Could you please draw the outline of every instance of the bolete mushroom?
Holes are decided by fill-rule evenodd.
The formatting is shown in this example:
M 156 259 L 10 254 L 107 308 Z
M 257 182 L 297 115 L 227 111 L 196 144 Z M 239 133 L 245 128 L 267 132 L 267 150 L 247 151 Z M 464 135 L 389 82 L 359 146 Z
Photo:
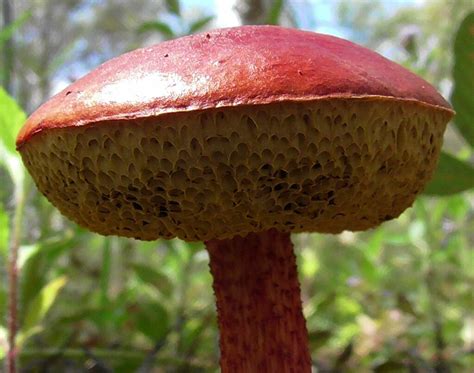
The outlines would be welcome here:
M 335 37 L 273 26 L 243 26 L 189 36 L 134 51 L 108 61 L 49 100 L 31 115 L 18 136 L 17 146 L 39 189 L 66 217 L 95 232 L 150 240 L 178 237 L 186 241 L 206 240 L 217 301 L 222 371 L 231 372 L 309 372 L 311 363 L 290 232 L 340 232 L 344 230 L 365 230 L 395 217 L 409 207 L 432 175 L 442 143 L 443 132 L 454 111 L 430 84 L 402 67 L 365 48 Z

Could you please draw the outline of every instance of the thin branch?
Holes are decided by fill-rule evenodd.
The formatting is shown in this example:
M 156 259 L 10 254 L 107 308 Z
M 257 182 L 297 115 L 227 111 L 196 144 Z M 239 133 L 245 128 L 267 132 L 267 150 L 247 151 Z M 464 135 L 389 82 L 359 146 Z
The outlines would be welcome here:
M 39 349 L 22 349 L 20 356 L 21 360 L 43 358 L 60 354 L 66 359 L 83 361 L 90 355 L 83 349 L 76 349 L 72 348 L 64 349 L 51 348 Z M 87 351 L 95 357 L 109 362 L 116 361 L 121 361 L 125 360 L 139 362 L 144 360 L 148 353 L 143 351 L 132 351 L 128 349 L 124 349 L 120 350 L 116 349 L 90 349 Z M 161 366 L 168 366 L 175 367 L 184 364 L 190 364 L 184 359 L 180 359 L 172 357 L 156 357 L 155 362 Z M 211 369 L 212 367 L 209 363 L 195 361 L 192 365 L 193 368 Z
M 8 269 L 8 327 L 8 350 L 6 362 L 8 373 L 14 373 L 17 371 L 16 366 L 16 357 L 17 353 L 16 342 L 16 336 L 18 328 L 18 283 L 19 279 L 18 264 L 18 255 L 20 246 L 22 226 L 22 221 L 25 204 L 25 182 L 21 185 L 16 186 L 15 195 L 15 209 L 13 223 L 13 233 L 9 252 Z
M 95 364 L 94 369 L 104 373 L 112 373 L 113 371 L 107 365 L 103 360 L 102 358 L 97 356 L 91 349 L 87 348 L 83 348 L 83 350 L 88 359 L 91 359 Z
M 18 269 L 17 265 L 19 246 L 19 242 L 15 233 L 11 245 L 8 266 L 8 343 L 7 366 L 7 371 L 10 373 L 16 373 L 16 342 L 15 344 L 18 322 L 17 318 L 18 316 L 17 294 L 18 290 Z
M 163 346 L 165 345 L 167 337 L 169 333 L 170 332 L 166 333 L 164 338 L 160 339 L 155 345 L 153 349 L 148 353 L 139 369 L 138 368 L 137 373 L 146 373 L 151 371 L 156 359 L 156 356 Z

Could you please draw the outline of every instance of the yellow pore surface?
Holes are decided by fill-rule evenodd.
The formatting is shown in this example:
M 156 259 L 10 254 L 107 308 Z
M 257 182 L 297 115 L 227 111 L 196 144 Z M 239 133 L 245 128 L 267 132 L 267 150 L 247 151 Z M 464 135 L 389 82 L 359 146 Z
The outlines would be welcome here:
M 101 122 L 79 127 L 46 130 L 36 135 L 21 148 L 22 156 L 40 191 L 65 215 L 82 226 L 101 234 L 125 236 L 145 240 L 178 237 L 189 241 L 227 238 L 273 228 L 295 232 L 310 231 L 335 233 L 345 230 L 364 230 L 396 217 L 413 203 L 415 196 L 422 190 L 435 168 L 449 114 L 414 102 L 374 99 L 334 99 L 300 103 L 281 103 L 178 113 L 130 121 Z

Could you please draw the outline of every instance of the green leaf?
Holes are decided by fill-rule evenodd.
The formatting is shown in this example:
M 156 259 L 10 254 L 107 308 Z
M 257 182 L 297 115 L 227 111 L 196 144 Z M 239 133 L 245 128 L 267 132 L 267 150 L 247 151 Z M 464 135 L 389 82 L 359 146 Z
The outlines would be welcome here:
M 447 153 L 441 152 L 440 159 L 434 177 L 425 189 L 424 193 L 430 195 L 441 195 L 439 196 L 449 195 L 462 192 L 469 189 L 474 188 L 474 168 L 466 162 L 460 160 Z
M 454 62 L 453 73 L 454 85 L 451 100 L 456 113 L 454 121 L 459 130 L 469 144 L 474 148 L 474 68 L 474 12 L 470 12 L 466 17 L 461 24 L 455 38 L 454 47 Z
M 7 347 L 8 332 L 7 332 L 6 328 L 0 325 L 0 361 L 2 361 L 6 355 Z
M 412 304 L 405 294 L 399 293 L 397 295 L 397 307 L 404 312 L 413 316 L 418 316 L 416 311 Z
M 16 137 L 21 127 L 26 119 L 26 115 L 13 98 L 11 98 L 0 86 L 0 166 L 3 165 L 7 170 L 15 185 L 16 190 L 18 191 L 22 188 L 24 179 L 24 168 L 15 147 Z
M 202 335 L 210 326 L 214 320 L 214 312 L 206 312 L 203 316 L 197 315 L 188 319 L 184 328 L 181 332 L 180 339 L 178 345 L 178 349 L 184 356 L 191 357 L 195 352 L 199 345 L 202 340 Z
M 316 309 L 318 314 L 328 314 L 333 312 L 334 306 L 337 299 L 337 296 L 335 292 L 326 292 L 326 296 L 316 305 Z
M 389 360 L 375 367 L 374 370 L 375 373 L 396 373 L 400 372 L 407 371 L 407 369 L 406 365 L 401 362 L 392 360 Z
M 17 198 L 23 193 L 25 185 L 25 169 L 19 155 L 14 153 L 7 151 L 0 139 L 0 168 L 3 164 L 14 184 L 15 198 L 17 202 Z M 0 135 L 1 137 L 1 130 Z
M 268 16 L 266 20 L 266 24 L 274 25 L 278 25 L 280 17 L 283 9 L 284 1 L 282 0 L 274 0 L 272 4 L 272 6 L 269 12 Z
M 178 16 L 180 16 L 180 4 L 179 0 L 166 0 L 166 4 L 168 11 Z
M 175 35 L 173 31 L 169 25 L 163 22 L 159 21 L 151 21 L 143 23 L 140 27 L 139 26 L 138 32 L 142 33 L 152 31 L 161 33 L 165 38 L 169 39 L 174 37 Z
M 0 142 L 8 152 L 16 154 L 15 141 L 16 143 L 16 137 L 21 127 L 26 120 L 26 116 L 22 109 L 18 105 L 13 98 L 8 95 L 3 88 L 0 87 Z
M 381 228 L 371 232 L 367 239 L 363 240 L 363 244 L 360 245 L 361 250 L 363 250 L 365 254 L 370 260 L 375 261 L 378 257 L 384 243 L 385 235 L 385 231 Z
M 368 284 L 374 285 L 378 284 L 380 277 L 380 272 L 379 272 L 382 268 L 375 263 L 370 257 L 366 256 L 362 250 L 361 255 L 358 259 L 358 263 L 362 277 L 366 280 Z
M 470 203 L 469 199 L 464 197 L 461 195 L 456 195 L 449 198 L 448 203 L 445 209 L 446 213 L 453 219 L 457 220 L 460 222 L 467 221 L 469 215 L 471 210 Z
M 322 347 L 326 346 L 328 342 L 332 335 L 332 332 L 329 330 L 319 330 L 317 331 L 313 331 L 309 333 L 309 341 L 311 348 L 312 352 Z
M 137 263 L 133 263 L 132 267 L 136 274 L 143 282 L 153 286 L 163 294 L 169 297 L 173 289 L 173 285 L 166 275 L 153 268 L 149 266 Z
M 170 330 L 169 316 L 167 311 L 160 303 L 151 303 L 141 302 L 138 306 L 139 308 L 134 315 L 134 317 L 137 329 L 155 343 L 163 339 L 167 335 Z
M 2 205 L 0 203 L 0 257 L 6 258 L 8 249 L 9 237 L 9 221 L 8 216 Z
M 42 330 L 41 323 L 53 304 L 59 292 L 65 285 L 67 281 L 66 276 L 60 276 L 49 283 L 45 286 L 31 303 L 27 309 L 26 316 L 19 334 L 18 335 L 18 346 L 21 346 L 28 338 Z
M 341 351 L 336 360 L 335 367 L 337 372 L 338 371 L 346 364 L 352 355 L 353 353 L 353 343 L 352 341 L 347 344 L 345 348 Z
M 72 232 L 70 232 L 60 237 L 52 237 L 48 239 L 37 243 L 27 251 L 25 246 L 21 246 L 20 257 L 20 262 L 22 275 L 21 278 L 21 297 L 22 311 L 26 312 L 29 308 L 31 304 L 45 285 L 48 272 L 55 264 L 58 258 L 68 249 L 77 245 L 78 237 L 72 236 Z M 25 256 L 25 251 L 27 255 Z
M 198 20 L 193 22 L 189 27 L 189 29 L 188 33 L 191 34 L 196 32 L 200 30 L 204 27 L 211 21 L 212 21 L 214 17 L 212 16 L 209 16 L 198 19 Z
M 25 11 L 14 21 L 5 28 L 0 31 L 0 49 L 4 43 L 11 39 L 15 31 L 18 29 L 31 17 L 32 13 L 31 11 Z

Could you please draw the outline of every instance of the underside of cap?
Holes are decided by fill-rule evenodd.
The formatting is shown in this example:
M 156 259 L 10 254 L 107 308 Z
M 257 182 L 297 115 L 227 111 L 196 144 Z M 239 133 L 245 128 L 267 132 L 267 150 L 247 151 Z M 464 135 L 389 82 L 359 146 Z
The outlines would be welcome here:
M 310 231 L 335 233 L 345 230 L 364 230 L 396 217 L 410 205 L 432 175 L 442 143 L 442 135 L 452 113 L 411 102 L 393 100 L 333 99 L 301 103 L 279 103 L 185 112 L 133 120 L 111 121 L 71 128 L 61 128 L 40 133 L 21 146 L 21 154 L 40 191 L 65 215 L 84 227 L 101 234 L 126 236 L 146 240 L 177 237 L 190 241 L 228 238 L 273 228 L 283 231 Z

